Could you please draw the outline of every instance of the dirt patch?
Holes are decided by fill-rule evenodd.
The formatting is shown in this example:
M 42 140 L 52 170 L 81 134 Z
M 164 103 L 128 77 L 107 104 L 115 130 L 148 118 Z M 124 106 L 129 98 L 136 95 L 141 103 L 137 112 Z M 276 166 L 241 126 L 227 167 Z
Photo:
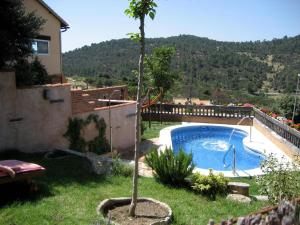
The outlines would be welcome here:
M 128 216 L 129 204 L 117 206 L 112 209 L 111 208 L 108 212 L 107 217 L 111 217 L 112 221 L 122 225 L 147 225 L 160 221 L 168 216 L 168 210 L 157 203 L 152 202 L 148 201 L 142 201 L 144 202 L 139 202 L 137 203 L 136 212 L 136 216 L 133 218 Z

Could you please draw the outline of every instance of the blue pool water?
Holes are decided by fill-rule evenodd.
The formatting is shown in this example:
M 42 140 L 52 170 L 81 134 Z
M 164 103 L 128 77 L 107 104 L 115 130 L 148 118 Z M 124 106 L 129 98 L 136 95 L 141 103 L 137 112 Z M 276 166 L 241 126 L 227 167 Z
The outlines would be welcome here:
M 243 140 L 248 134 L 244 131 L 236 129 L 233 134 L 229 145 L 229 138 L 234 128 L 218 126 L 188 126 L 177 128 L 171 131 L 172 146 L 175 153 L 182 147 L 186 153 L 193 152 L 193 160 L 197 167 L 203 169 L 211 169 L 221 171 L 232 171 L 233 151 L 229 150 L 230 145 L 234 145 L 236 149 L 236 164 L 237 170 L 248 170 L 257 168 L 260 166 L 260 162 L 265 159 L 264 155 L 258 153 L 249 149 L 243 145 Z M 225 162 L 226 166 L 224 166 L 224 155 L 225 157 Z

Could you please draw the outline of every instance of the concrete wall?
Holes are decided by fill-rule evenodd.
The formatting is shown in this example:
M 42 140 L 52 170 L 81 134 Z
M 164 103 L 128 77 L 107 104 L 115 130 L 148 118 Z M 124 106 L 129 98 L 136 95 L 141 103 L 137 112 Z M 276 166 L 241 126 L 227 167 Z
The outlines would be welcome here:
M 48 85 L 36 86 L 28 88 L 16 89 L 15 84 L 15 77 L 13 72 L 7 72 L 5 73 L 0 73 L 0 127 L 0 150 L 9 149 L 19 149 L 26 152 L 39 151 L 45 151 L 54 148 L 68 146 L 67 141 L 62 136 L 66 130 L 68 123 L 68 119 L 71 115 L 71 103 L 70 84 L 56 85 Z M 46 89 L 48 93 L 48 99 L 44 99 L 44 93 Z
M 254 120 L 254 124 L 253 122 L 254 127 L 258 130 L 270 140 L 271 140 L 273 144 L 274 144 L 279 148 L 286 154 L 290 157 L 293 158 L 298 155 L 300 154 L 300 150 L 294 145 L 282 137 L 277 134 L 272 130 L 260 122 L 259 120 L 255 119 Z
M 135 139 L 135 109 L 136 105 L 135 102 L 130 102 L 123 104 L 119 105 L 111 106 L 111 116 L 112 138 L 112 144 L 113 148 L 119 151 L 126 150 L 134 145 Z M 107 126 L 106 129 L 106 136 L 109 142 L 109 129 L 110 125 L 109 120 L 109 107 L 104 107 L 93 111 L 92 113 L 97 115 L 105 120 Z M 98 133 L 92 124 L 86 128 L 83 135 L 86 140 L 90 140 L 97 136 Z M 88 112 L 84 113 L 72 115 L 76 117 L 86 119 L 92 112 Z
M 108 107 L 97 108 L 88 112 L 72 114 L 71 88 L 70 84 L 66 84 L 46 85 L 17 89 L 15 83 L 15 76 L 14 72 L 0 72 L 0 152 L 9 149 L 16 149 L 26 152 L 34 152 L 45 151 L 57 148 L 66 148 L 70 145 L 63 135 L 67 129 L 69 118 L 76 117 L 86 118 L 89 114 L 96 114 L 105 119 L 107 125 L 106 134 L 107 139 L 109 140 L 109 130 Z M 120 150 L 127 149 L 134 145 L 135 135 L 134 129 L 135 119 L 135 102 L 127 102 L 127 103 L 111 106 L 111 117 L 113 148 Z M 95 128 L 92 124 L 85 129 L 83 136 L 89 140 L 98 135 Z
M 15 77 L 13 72 L 0 72 L 0 148 L 4 149 L 15 148 L 16 144 L 16 140 L 15 140 L 17 125 L 16 127 L 17 122 L 9 122 L 17 118 L 16 111 L 16 88 Z
M 39 16 L 46 20 L 46 21 L 41 30 L 40 35 L 50 36 L 51 38 L 49 45 L 49 55 L 38 55 L 38 58 L 46 68 L 49 74 L 62 74 L 61 55 L 61 33 L 60 29 L 61 25 L 59 20 L 54 16 L 43 6 L 39 2 L 35 0 L 23 0 L 24 6 L 27 13 L 31 12 L 35 12 Z

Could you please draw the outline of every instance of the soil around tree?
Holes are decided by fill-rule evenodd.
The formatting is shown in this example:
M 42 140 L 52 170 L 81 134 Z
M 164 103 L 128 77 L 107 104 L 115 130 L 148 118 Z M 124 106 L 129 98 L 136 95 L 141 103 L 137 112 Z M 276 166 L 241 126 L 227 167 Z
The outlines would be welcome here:
M 154 202 L 148 201 L 141 201 L 137 203 L 136 212 L 136 216 L 134 217 L 129 217 L 128 215 L 129 209 L 129 205 L 131 204 L 124 204 L 115 206 L 112 208 L 108 210 L 107 215 L 108 219 L 110 217 L 112 221 L 117 223 L 121 225 L 149 225 L 155 222 L 158 222 L 164 219 L 168 216 L 169 216 L 168 211 L 166 208 L 159 204 Z

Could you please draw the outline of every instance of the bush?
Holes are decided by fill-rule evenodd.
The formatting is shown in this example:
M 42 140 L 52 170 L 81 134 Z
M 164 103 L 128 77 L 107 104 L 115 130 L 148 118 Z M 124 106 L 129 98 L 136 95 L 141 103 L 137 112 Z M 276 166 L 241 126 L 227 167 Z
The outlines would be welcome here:
M 39 62 L 37 58 L 31 63 L 29 63 L 26 59 L 22 59 L 18 60 L 15 66 L 16 76 L 16 82 L 17 86 L 22 86 L 41 85 L 49 83 L 50 83 L 50 79 L 46 70 L 44 66 Z
M 226 179 L 222 173 L 217 174 L 213 174 L 212 170 L 210 168 L 208 176 L 202 175 L 198 173 L 193 174 L 191 178 L 192 188 L 195 192 L 205 195 L 214 200 L 215 200 L 217 194 L 221 194 L 222 195 L 227 193 L 228 191 L 228 187 L 227 185 L 229 181 L 230 180 Z
M 145 160 L 148 165 L 155 171 L 155 177 L 163 183 L 178 186 L 185 184 L 185 178 L 191 175 L 194 168 L 195 167 L 192 161 L 192 154 L 186 154 L 181 148 L 177 154 L 174 153 L 172 149 L 167 149 L 159 153 L 157 149 L 152 150 L 150 153 L 146 155 Z
M 272 154 L 268 156 L 268 159 L 262 162 L 261 167 L 262 172 L 266 174 L 256 178 L 259 185 L 260 190 L 261 194 L 264 194 L 268 196 L 270 202 L 277 203 L 282 200 L 289 200 L 297 196 L 300 192 L 300 175 L 299 170 L 296 163 L 287 161 L 284 157 L 280 160 L 279 160 Z
M 113 158 L 112 163 L 112 174 L 116 176 L 122 176 L 129 177 L 133 175 L 133 167 L 129 166 L 130 165 L 125 165 L 122 163 L 120 158 L 119 155 L 115 155 Z
M 45 84 L 50 83 L 50 79 L 44 65 L 40 63 L 36 57 L 35 59 L 31 64 L 31 68 L 33 79 L 33 84 L 36 85 L 41 85 Z

